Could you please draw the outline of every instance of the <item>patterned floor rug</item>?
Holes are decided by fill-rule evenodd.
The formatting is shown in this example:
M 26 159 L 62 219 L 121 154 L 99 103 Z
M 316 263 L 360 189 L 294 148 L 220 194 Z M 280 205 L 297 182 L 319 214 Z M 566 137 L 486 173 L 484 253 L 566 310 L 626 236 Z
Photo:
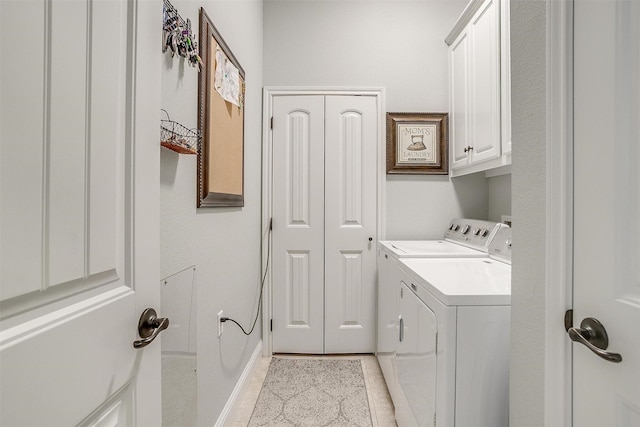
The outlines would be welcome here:
M 270 363 L 267 375 L 248 425 L 253 426 L 325 426 L 329 427 L 364 426 L 372 426 L 371 416 L 361 362 L 360 360 L 314 359 L 291 359 L 274 357 Z

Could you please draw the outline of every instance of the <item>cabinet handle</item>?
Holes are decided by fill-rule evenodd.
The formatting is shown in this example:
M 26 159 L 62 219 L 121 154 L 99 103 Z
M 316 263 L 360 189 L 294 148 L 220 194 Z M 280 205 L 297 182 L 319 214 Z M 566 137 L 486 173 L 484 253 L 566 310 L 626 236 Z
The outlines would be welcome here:
M 474 149 L 472 148 L 474 147 L 469 146 L 464 148 L 464 152 L 466 153 Z

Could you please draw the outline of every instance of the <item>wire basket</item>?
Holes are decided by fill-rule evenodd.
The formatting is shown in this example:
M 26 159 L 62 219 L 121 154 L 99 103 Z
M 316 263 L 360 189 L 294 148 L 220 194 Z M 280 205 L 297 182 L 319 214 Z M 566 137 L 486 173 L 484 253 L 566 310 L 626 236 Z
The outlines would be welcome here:
M 167 120 L 161 120 L 160 130 L 161 128 L 161 145 L 167 148 L 182 154 L 198 154 L 201 141 L 201 134 L 199 130 L 187 128 L 179 123 L 171 120 L 167 111 L 163 109 L 162 111 L 167 115 Z

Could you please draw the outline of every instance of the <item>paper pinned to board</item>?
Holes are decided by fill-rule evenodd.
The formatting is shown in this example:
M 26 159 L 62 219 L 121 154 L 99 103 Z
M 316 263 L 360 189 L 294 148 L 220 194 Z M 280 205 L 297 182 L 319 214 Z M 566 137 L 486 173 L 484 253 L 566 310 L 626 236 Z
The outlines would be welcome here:
M 240 78 L 238 69 L 233 64 L 226 56 L 219 46 L 216 49 L 216 67 L 214 79 L 214 86 L 217 92 L 228 102 L 232 103 L 241 108 L 240 95 Z

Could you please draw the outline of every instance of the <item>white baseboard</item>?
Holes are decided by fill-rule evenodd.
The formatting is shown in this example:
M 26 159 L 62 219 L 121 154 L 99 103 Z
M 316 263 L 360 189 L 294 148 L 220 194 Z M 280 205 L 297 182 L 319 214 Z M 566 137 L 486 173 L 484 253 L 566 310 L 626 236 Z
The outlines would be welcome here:
M 222 427 L 226 425 L 229 417 L 233 414 L 237 404 L 239 404 L 239 400 L 246 388 L 249 384 L 257 367 L 259 361 L 262 356 L 262 340 L 259 341 L 233 390 L 222 411 L 214 426 L 217 427 Z

